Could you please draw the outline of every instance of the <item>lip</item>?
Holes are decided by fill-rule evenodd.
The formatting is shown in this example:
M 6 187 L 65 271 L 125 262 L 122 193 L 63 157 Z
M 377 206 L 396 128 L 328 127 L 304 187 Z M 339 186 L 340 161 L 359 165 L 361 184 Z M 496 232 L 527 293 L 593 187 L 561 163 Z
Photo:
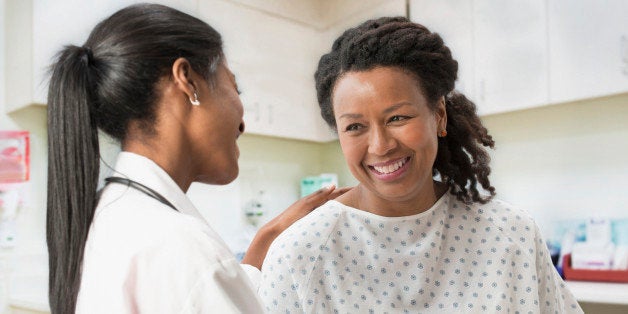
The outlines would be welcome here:
M 382 181 L 393 181 L 397 179 L 402 176 L 406 172 L 409 167 L 411 156 L 406 156 L 408 157 L 399 158 L 392 160 L 380 163 L 368 164 L 367 167 L 371 174 L 376 178 Z M 400 168 L 395 171 L 391 173 L 384 174 L 379 172 L 374 168 L 375 166 L 380 167 L 387 166 L 398 162 L 405 159 L 404 164 Z

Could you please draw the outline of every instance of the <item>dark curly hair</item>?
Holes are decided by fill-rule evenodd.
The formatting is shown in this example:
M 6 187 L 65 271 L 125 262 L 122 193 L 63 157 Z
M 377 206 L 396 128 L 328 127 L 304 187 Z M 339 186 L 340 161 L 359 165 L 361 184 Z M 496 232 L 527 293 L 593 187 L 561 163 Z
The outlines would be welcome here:
M 356 27 L 346 30 L 333 44 L 331 52 L 321 56 L 315 76 L 318 100 L 322 116 L 329 126 L 336 129 L 332 100 L 334 85 L 343 74 L 352 71 L 365 71 L 378 67 L 397 67 L 416 77 L 420 87 L 427 98 L 431 110 L 435 110 L 439 99 L 444 96 L 448 120 L 446 128 L 448 136 L 438 138 L 438 150 L 433 169 L 433 176 L 440 175 L 442 181 L 448 185 L 450 192 L 466 203 L 478 202 L 487 203 L 495 194 L 495 188 L 491 185 L 488 177 L 491 170 L 489 166 L 490 158 L 484 146 L 494 148 L 494 142 L 477 115 L 475 105 L 462 94 L 453 90 L 457 76 L 458 64 L 453 58 L 450 51 L 438 34 L 430 32 L 427 28 L 402 17 L 384 17 L 367 21 Z M 490 195 L 481 195 L 478 189 L 478 182 Z

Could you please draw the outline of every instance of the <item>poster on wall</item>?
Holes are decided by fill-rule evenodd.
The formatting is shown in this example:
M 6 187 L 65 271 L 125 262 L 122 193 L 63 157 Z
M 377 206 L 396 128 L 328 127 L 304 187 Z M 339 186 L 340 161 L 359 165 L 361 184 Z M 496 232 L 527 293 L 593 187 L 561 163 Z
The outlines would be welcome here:
M 29 180 L 30 170 L 30 139 L 28 131 L 0 131 L 0 183 L 14 183 L 25 182 Z

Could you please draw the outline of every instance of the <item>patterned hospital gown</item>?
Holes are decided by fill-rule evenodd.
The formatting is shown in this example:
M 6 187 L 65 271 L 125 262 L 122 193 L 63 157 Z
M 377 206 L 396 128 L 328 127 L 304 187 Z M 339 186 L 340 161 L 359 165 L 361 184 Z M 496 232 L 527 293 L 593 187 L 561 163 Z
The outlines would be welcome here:
M 581 309 L 552 266 L 547 248 L 534 221 L 526 213 L 500 201 L 493 201 L 487 204 L 466 205 L 447 192 L 430 209 L 417 215 L 402 217 L 384 217 L 346 206 L 336 201 L 330 201 L 294 224 L 277 238 L 271 246 L 262 268 L 262 281 L 259 292 L 269 313 L 429 313 L 437 312 L 460 313 L 478 312 L 499 313 L 582 313 Z

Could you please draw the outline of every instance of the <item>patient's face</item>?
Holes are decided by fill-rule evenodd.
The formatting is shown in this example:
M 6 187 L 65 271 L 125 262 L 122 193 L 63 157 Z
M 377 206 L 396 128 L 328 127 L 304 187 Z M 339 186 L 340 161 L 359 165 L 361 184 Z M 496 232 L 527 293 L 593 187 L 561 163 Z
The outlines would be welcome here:
M 332 96 L 332 100 L 340 143 L 347 163 L 352 173 L 362 186 L 373 196 L 386 201 L 412 201 L 423 197 L 429 193 L 433 196 L 432 168 L 437 152 L 437 133 L 441 127 L 439 123 L 443 120 L 444 108 L 439 105 L 436 111 L 431 110 L 417 80 L 400 69 L 392 67 L 379 67 L 372 70 L 346 73 L 336 83 Z

